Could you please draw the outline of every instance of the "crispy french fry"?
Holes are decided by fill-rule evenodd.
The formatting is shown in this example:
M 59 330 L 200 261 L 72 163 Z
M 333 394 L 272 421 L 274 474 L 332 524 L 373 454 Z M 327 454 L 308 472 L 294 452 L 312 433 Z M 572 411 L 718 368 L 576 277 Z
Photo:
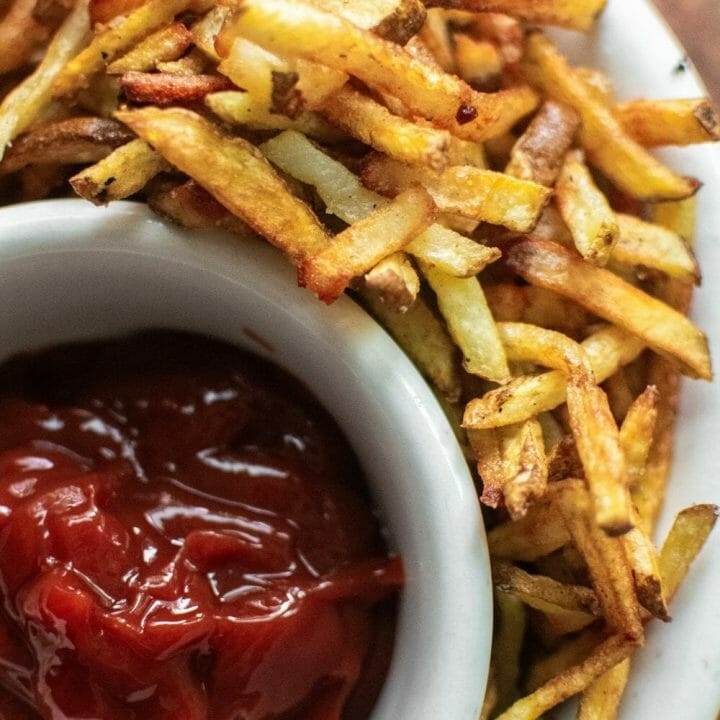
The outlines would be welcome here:
M 22 132 L 27 129 L 50 104 L 53 84 L 67 62 L 76 54 L 88 35 L 90 28 L 87 0 L 79 0 L 58 31 L 49 45 L 42 60 L 35 70 L 9 93 L 4 97 L 0 106 L 0 161 L 2 161 L 7 145 Z
M 612 251 L 612 260 L 630 266 L 642 266 L 659 270 L 669 276 L 688 282 L 699 282 L 700 274 L 696 259 L 681 236 L 671 230 L 657 224 L 646 222 L 634 216 L 618 213 L 616 217 L 619 228 L 619 237 Z
M 656 350 L 676 360 L 686 374 L 705 379 L 712 379 L 712 374 L 706 338 L 691 321 L 668 305 L 630 285 L 611 272 L 594 266 L 572 255 L 569 251 L 554 243 L 532 240 L 527 240 L 517 244 L 508 251 L 507 264 L 523 278 L 532 283 L 559 293 L 578 302 L 594 313 L 636 334 Z
M 494 92 L 500 89 L 502 82 L 503 61 L 498 48 L 492 42 L 485 40 L 479 40 L 465 33 L 459 33 L 454 36 L 457 71 L 458 75 L 472 87 L 482 92 Z
M 436 171 L 441 171 L 448 165 L 449 132 L 431 127 L 414 123 L 391 113 L 384 107 L 368 96 L 349 87 L 345 86 L 328 98 L 321 107 L 320 111 L 328 120 L 364 143 L 400 161 L 415 164 L 424 164 Z
M 421 297 L 418 297 L 411 307 L 402 315 L 387 307 L 373 292 L 363 291 L 362 296 L 371 311 L 408 355 L 419 369 L 446 399 L 453 403 L 459 399 L 461 390 L 461 381 L 455 348 L 444 326 Z
M 129 71 L 137 71 L 142 72 L 154 69 L 158 62 L 174 61 L 181 57 L 193 41 L 193 35 L 183 23 L 175 22 L 157 31 L 139 43 L 127 53 L 108 65 L 107 70 L 108 74 L 122 74 Z
M 561 333 L 525 323 L 503 322 L 498 322 L 497 326 L 500 337 L 509 361 L 526 362 L 559 370 L 567 373 L 573 368 L 578 367 L 582 368 L 587 376 L 592 377 L 593 372 L 588 359 L 581 345 L 565 335 Z
M 190 0 L 150 0 L 133 11 L 118 24 L 95 35 L 90 44 L 69 61 L 55 80 L 53 90 L 55 97 L 64 96 L 83 87 L 91 76 L 102 69 L 119 54 L 154 31 L 173 21 L 175 16 L 187 8 Z
M 533 110 L 537 103 L 537 97 L 527 86 L 521 85 L 493 94 L 478 93 L 457 77 L 443 73 L 413 57 L 402 48 L 356 26 L 339 16 L 327 13 L 306 3 L 295 0 L 223 0 L 227 4 L 243 11 L 234 22 L 234 31 L 272 51 L 324 64 L 335 70 L 352 74 L 374 89 L 394 95 L 410 110 L 433 121 L 438 125 L 465 139 L 481 140 L 506 131 L 519 119 Z M 323 43 L 316 42 L 319 37 L 324 39 Z
M 367 272 L 382 259 L 400 250 L 433 222 L 437 212 L 434 202 L 428 193 L 420 187 L 408 189 L 399 195 L 390 203 L 380 208 L 366 218 L 357 222 L 335 237 L 326 248 L 305 258 L 299 268 L 298 275 L 299 284 L 309 289 L 325 302 L 333 302 L 345 290 L 351 279 Z
M 209 94 L 230 90 L 234 86 L 228 79 L 218 75 L 194 75 L 188 76 L 159 73 L 144 73 L 132 71 L 123 74 L 120 79 L 120 86 L 127 99 L 135 103 L 148 103 L 161 106 L 166 105 L 200 102 Z
M 418 275 L 406 255 L 402 251 L 388 256 L 382 260 L 366 274 L 364 279 L 366 287 L 375 292 L 387 306 L 399 312 L 405 312 L 415 301 L 420 289 L 420 283 Z
M 504 502 L 504 492 L 508 479 L 508 470 L 503 454 L 502 442 L 503 438 L 499 428 L 492 428 L 481 430 L 467 430 L 468 439 L 475 458 L 477 462 L 477 470 L 482 483 L 481 503 L 492 508 L 497 508 L 502 506 Z
M 593 22 L 604 7 L 606 0 L 448 0 L 430 0 L 427 4 L 431 6 L 435 5 L 474 12 L 491 12 L 506 13 L 514 17 L 533 23 L 553 25 L 579 30 L 589 30 Z
M 465 428 L 482 429 L 501 426 L 523 421 L 541 412 L 554 409 L 566 400 L 567 380 L 563 372 L 554 370 L 540 375 L 516 378 L 503 387 L 488 392 L 483 397 L 472 400 L 466 407 L 463 424 Z M 644 347 L 642 341 L 619 328 L 608 326 L 597 331 L 583 342 L 582 346 L 588 357 L 597 382 L 602 382 L 619 368 L 635 359 Z
M 627 134 L 643 146 L 682 145 L 720 141 L 720 117 L 710 101 L 705 97 L 695 99 L 665 100 L 637 100 L 616 105 L 612 112 Z
M 195 46 L 210 60 L 215 62 L 219 62 L 221 58 L 216 49 L 216 40 L 224 25 L 230 13 L 229 8 L 222 6 L 215 6 L 208 11 L 205 15 L 194 23 L 191 29 Z
M 462 140 L 451 135 L 448 150 L 448 165 L 468 165 L 483 169 L 487 169 L 487 161 L 483 145 L 477 142 Z
M 363 219 L 389 201 L 365 188 L 357 176 L 340 163 L 332 158 L 299 133 L 288 130 L 263 144 L 261 148 L 265 155 L 283 171 L 301 181 L 314 187 L 330 212 L 350 224 Z M 472 277 L 500 256 L 497 249 L 484 246 L 438 224 L 433 224 L 405 247 L 406 251 L 445 273 L 459 277 Z
M 421 269 L 436 295 L 439 309 L 446 321 L 450 333 L 463 354 L 463 365 L 468 372 L 495 382 L 506 382 L 510 376 L 505 355 L 496 326 L 486 302 L 480 283 L 476 278 L 457 278 L 446 274 L 436 268 L 423 265 Z
M 289 192 L 285 184 L 256 148 L 240 138 L 227 136 L 200 116 L 188 110 L 144 108 L 138 110 L 118 112 L 117 117 L 130 127 L 173 165 L 189 175 L 207 190 L 223 205 L 241 218 L 256 231 L 285 252 L 298 265 L 308 256 L 319 252 L 330 244 L 328 234 L 308 207 Z
M 520 180 L 504 174 L 468 166 L 453 166 L 438 174 L 426 168 L 406 165 L 390 158 L 374 154 L 365 163 L 362 174 L 363 184 L 384 195 L 394 195 L 415 183 L 421 183 L 432 196 L 441 211 L 455 213 L 470 219 L 501 225 L 522 232 L 532 229 L 550 196 L 549 190 L 535 183 Z
M 530 562 L 558 550 L 570 541 L 570 536 L 561 517 L 550 503 L 545 502 L 534 505 L 523 518 L 496 526 L 489 531 L 488 540 L 490 555 L 494 558 Z
M 630 406 L 620 429 L 620 442 L 625 456 L 629 484 L 633 487 L 640 483 L 644 478 L 647 460 L 652 446 L 657 417 L 658 392 L 655 386 L 650 385 Z
M 573 68 L 575 73 L 594 94 L 598 101 L 609 106 L 614 104 L 615 91 L 612 82 L 608 76 L 596 68 L 583 66 Z
M 527 613 L 522 603 L 512 596 L 498 591 L 495 595 L 497 611 L 497 636 L 493 646 L 492 662 L 494 667 L 497 687 L 497 693 L 496 710 L 502 709 L 514 700 L 517 694 L 517 683 L 519 678 L 520 656 L 522 651 L 527 619 Z
M 640 200 L 682 199 L 691 195 L 698 189 L 698 181 L 678 176 L 650 155 L 638 143 L 628 136 L 610 111 L 573 71 L 565 59 L 547 38 L 538 33 L 529 35 L 526 45 L 527 50 L 523 64 L 526 76 L 539 86 L 551 97 L 574 107 L 583 118 L 580 139 L 591 161 L 625 193 Z
M 452 73 L 456 71 L 455 52 L 443 9 L 431 8 L 427 13 L 424 23 L 419 32 L 419 37 L 423 44 L 434 58 L 436 64 L 445 72 Z
M 577 150 L 568 153 L 557 180 L 555 196 L 563 220 L 570 230 L 576 248 L 585 259 L 597 265 L 605 265 L 610 257 L 619 235 L 618 222 L 607 200 L 595 184 L 582 156 L 582 152 Z
M 154 176 L 168 168 L 163 158 L 142 140 L 136 139 L 118 148 L 102 160 L 71 178 L 70 183 L 77 194 L 97 205 L 103 205 L 115 200 L 126 198 L 141 190 Z
M 196 47 L 186 55 L 174 61 L 160 62 L 156 63 L 156 69 L 160 72 L 184 76 L 200 74 L 207 69 L 208 62 L 201 52 Z
M 583 693 L 577 713 L 577 720 L 610 720 L 616 717 L 617 708 L 629 676 L 630 666 L 630 659 L 627 658 L 608 670 L 595 680 Z
M 571 107 L 552 101 L 545 101 L 526 130 L 513 146 L 509 162 L 505 172 L 521 179 L 532 181 L 547 186 L 554 186 L 563 165 L 563 160 L 574 139 L 580 124 L 580 117 Z

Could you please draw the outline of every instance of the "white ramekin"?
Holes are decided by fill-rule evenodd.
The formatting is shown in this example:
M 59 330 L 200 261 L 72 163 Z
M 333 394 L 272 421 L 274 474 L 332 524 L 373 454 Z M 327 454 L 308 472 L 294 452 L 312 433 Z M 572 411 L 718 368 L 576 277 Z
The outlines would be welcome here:
M 408 578 L 402 601 L 397 639 L 391 671 L 372 720 L 476 720 L 486 684 L 492 627 L 492 597 L 485 536 L 472 479 L 447 421 L 427 385 L 397 346 L 374 321 L 346 297 L 328 308 L 296 286 L 292 269 L 271 246 L 212 233 L 188 233 L 163 223 L 140 204 L 120 203 L 100 209 L 76 199 L 24 204 L 0 210 L 0 360 L 16 352 L 59 342 L 111 336 L 141 328 L 162 327 L 195 331 L 225 339 L 277 362 L 305 382 L 335 417 L 350 440 L 364 468 L 394 544 L 405 560 Z

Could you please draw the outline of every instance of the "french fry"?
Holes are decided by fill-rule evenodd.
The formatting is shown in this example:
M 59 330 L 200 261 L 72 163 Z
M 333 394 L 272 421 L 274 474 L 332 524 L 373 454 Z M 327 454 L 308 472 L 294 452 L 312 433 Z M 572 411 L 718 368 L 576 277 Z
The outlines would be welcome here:
M 628 135 L 643 146 L 650 147 L 668 145 L 686 145 L 720 141 L 720 117 L 710 101 L 705 97 L 695 99 L 665 100 L 637 100 L 616 105 L 612 110 L 613 114 Z
M 579 127 L 580 119 L 577 113 L 570 107 L 551 101 L 545 101 L 526 130 L 514 145 L 505 172 L 516 177 L 553 187 L 563 166 L 563 160 L 573 141 Z
M 476 278 L 457 278 L 446 274 L 436 268 L 421 265 L 422 271 L 436 295 L 439 309 L 446 321 L 450 334 L 463 354 L 463 365 L 468 372 L 495 382 L 507 382 L 510 376 L 505 355 L 496 326 L 486 302 L 480 283 Z
M 217 75 L 192 75 L 188 76 L 159 73 L 144 73 L 132 71 L 123 74 L 120 79 L 120 86 L 127 99 L 135 103 L 149 103 L 158 106 L 198 102 L 203 100 L 207 95 L 231 89 L 233 85 L 228 79 Z
M 142 4 L 146 0 L 91 0 L 90 5 L 92 25 L 97 23 L 104 24 L 119 16 L 127 14 Z
M 628 679 L 630 670 L 630 659 L 627 658 L 608 670 L 595 680 L 585 691 L 582 695 L 577 715 L 577 720 L 609 720 L 616 717 L 617 708 Z
M 308 288 L 326 303 L 331 303 L 344 291 L 351 279 L 367 272 L 382 259 L 400 250 L 433 222 L 437 211 L 430 195 L 420 187 L 405 190 L 391 202 L 336 236 L 326 248 L 305 258 L 299 267 L 298 280 L 300 285 Z
M 614 104 L 615 91 L 612 82 L 608 76 L 596 68 L 583 66 L 574 67 L 575 74 L 584 82 L 588 89 L 592 91 L 598 101 L 609 106 Z
M 87 0 L 79 0 L 58 31 L 49 45 L 42 60 L 35 70 L 9 93 L 4 97 L 0 106 L 0 160 L 1 162 L 8 144 L 22 132 L 26 130 L 51 103 L 51 91 L 56 78 L 68 61 L 76 54 L 88 35 L 90 28 Z
M 28 165 L 19 172 L 19 181 L 20 189 L 19 202 L 29 202 L 46 198 L 60 187 L 66 180 L 67 173 L 62 165 L 56 164 L 44 164 L 42 165 Z
M 223 0 L 241 12 L 234 23 L 234 31 L 268 49 L 279 54 L 303 58 L 355 76 L 372 88 L 395 96 L 409 109 L 464 139 L 482 140 L 508 130 L 519 119 L 533 110 L 537 103 L 537 96 L 525 84 L 491 94 L 479 94 L 457 77 L 443 73 L 413 57 L 401 47 L 353 25 L 341 17 L 324 12 L 308 4 L 294 0 Z M 323 37 L 324 43 L 317 43 L 317 37 Z
M 343 165 L 329 156 L 298 132 L 288 131 L 281 134 L 263 144 L 261 148 L 265 155 L 283 171 L 301 181 L 314 187 L 330 212 L 349 224 L 363 219 L 389 201 L 365 188 L 357 177 Z M 427 230 L 416 237 L 405 249 L 429 265 L 448 274 L 460 277 L 472 277 L 500 256 L 497 249 L 484 246 L 438 224 L 433 224 Z
M 631 487 L 638 485 L 644 478 L 646 466 L 653 440 L 657 417 L 658 392 L 655 386 L 650 385 L 630 406 L 620 429 L 620 442 L 625 457 L 629 483 Z
M 507 264 L 527 281 L 559 293 L 583 305 L 593 313 L 634 333 L 657 351 L 675 359 L 685 374 L 711 380 L 712 374 L 706 338 L 691 321 L 668 305 L 630 285 L 612 273 L 573 256 L 569 251 L 554 243 L 532 240 L 527 240 L 517 244 L 508 251 Z
M 456 73 L 455 51 L 443 9 L 432 8 L 427 11 L 425 21 L 419 31 L 419 38 L 430 53 L 439 67 L 447 73 Z
M 505 63 L 513 64 L 520 60 L 524 51 L 524 30 L 517 18 L 502 13 L 490 12 L 472 13 L 470 22 L 473 32 L 480 37 L 497 45 Z
M 327 142 L 336 142 L 344 136 L 320 115 L 311 111 L 301 112 L 292 119 L 284 115 L 271 112 L 268 105 L 259 100 L 250 92 L 225 91 L 206 95 L 204 100 L 207 107 L 226 123 L 237 125 L 243 125 L 255 130 L 283 130 L 290 129 Z
M 0 165 L 0 175 L 14 172 L 32 164 L 79 164 L 96 162 L 109 154 L 117 147 L 133 139 L 132 134 L 118 122 L 105 119 L 83 117 L 67 119 L 41 126 L 19 137 L 7 152 Z
M 608 379 L 602 386 L 607 395 L 611 410 L 615 419 L 618 424 L 622 422 L 626 415 L 635 398 L 632 390 L 629 385 L 623 367 Z
M 297 264 L 328 246 L 329 240 L 328 234 L 308 207 L 289 192 L 285 184 L 256 148 L 240 138 L 227 136 L 197 114 L 183 109 L 168 109 L 145 108 L 137 110 L 118 112 L 117 117 L 131 128 L 170 163 L 194 179 L 214 196 L 221 204 L 240 217 L 256 231 L 282 250 Z
M 628 136 L 610 111 L 573 71 L 565 59 L 547 38 L 538 33 L 528 36 L 523 67 L 525 75 L 554 99 L 574 107 L 582 117 L 580 139 L 592 164 L 596 166 L 625 193 L 640 200 L 649 201 L 686 198 L 698 189 L 697 181 L 676 175 L 654 158 L 634 140 Z
M 488 542 L 491 557 L 515 561 L 531 562 L 561 548 L 570 541 L 570 535 L 561 517 L 550 503 L 542 502 L 533 506 L 524 517 L 516 521 L 506 522 L 491 529 L 488 533 Z
M 328 98 L 321 107 L 320 111 L 326 118 L 349 134 L 375 149 L 403 162 L 426 165 L 436 171 L 441 171 L 448 165 L 449 132 L 431 127 L 417 124 L 392 114 L 384 107 L 368 96 L 346 86 Z
M 415 301 L 420 289 L 420 281 L 418 275 L 406 255 L 400 251 L 383 259 L 364 276 L 365 284 L 367 288 L 376 293 L 387 306 L 399 312 L 405 312 Z
M 207 68 L 208 62 L 201 52 L 196 47 L 186 55 L 174 61 L 160 62 L 156 63 L 156 69 L 160 72 L 178 75 L 190 76 L 203 73 Z
M 493 645 L 492 662 L 495 672 L 497 692 L 496 710 L 500 710 L 513 701 L 517 694 L 517 683 L 519 678 L 520 656 L 522 651 L 527 620 L 527 613 L 522 603 L 512 596 L 498 591 L 495 595 L 497 611 L 497 636 Z
M 474 456 L 477 461 L 477 471 L 482 483 L 482 493 L 480 497 L 480 502 L 488 507 L 499 508 L 504 504 L 504 491 L 509 478 L 502 447 L 503 437 L 500 429 L 492 428 L 481 430 L 470 430 L 466 432 Z
M 195 46 L 210 60 L 214 62 L 218 62 L 222 59 L 216 48 L 216 41 L 230 13 L 229 8 L 222 6 L 215 6 L 209 10 L 206 14 L 192 25 L 191 30 Z
M 427 3 L 430 7 L 435 5 L 474 12 L 491 12 L 504 13 L 531 23 L 554 25 L 582 31 L 589 30 L 593 23 L 604 7 L 606 0 L 446 0 L 431 0 Z
M 492 43 L 486 40 L 479 40 L 465 33 L 459 33 L 454 35 L 455 47 L 455 56 L 458 75 L 473 88 L 482 92 L 494 92 L 500 89 L 502 82 L 503 61 L 498 48 Z
M 97 205 L 103 205 L 115 200 L 126 198 L 140 191 L 154 176 L 168 168 L 163 158 L 142 140 L 136 139 L 118 148 L 94 165 L 82 171 L 70 179 L 70 183 L 77 194 Z
M 571 151 L 566 157 L 558 177 L 555 192 L 556 201 L 562 218 L 570 230 L 576 248 L 585 259 L 597 265 L 605 265 L 610 257 L 619 235 L 618 222 L 607 200 L 595 184 L 589 171 L 584 162 L 581 151 Z
M 133 11 L 119 23 L 95 35 L 90 44 L 69 61 L 55 79 L 53 91 L 55 97 L 62 97 L 82 88 L 93 74 L 100 71 L 119 54 L 154 31 L 172 22 L 177 14 L 186 9 L 191 0 L 150 0 Z
M 19 68 L 30 61 L 32 54 L 47 37 L 49 31 L 35 16 L 37 0 L 14 0 L 0 20 L 0 47 L 4 50 L 0 56 L 0 74 L 7 73 Z
M 549 190 L 539 185 L 503 174 L 468 166 L 453 166 L 438 174 L 421 167 L 409 166 L 392 159 L 374 154 L 365 163 L 362 174 L 363 183 L 379 193 L 392 196 L 418 182 L 424 186 L 432 196 L 441 211 L 455 213 L 470 219 L 501 225 L 520 232 L 526 232 L 533 227 L 550 196 Z
M 109 64 L 107 68 L 107 73 L 120 75 L 129 71 L 145 72 L 154 69 L 157 63 L 176 60 L 181 57 L 191 44 L 193 40 L 193 35 L 183 23 L 175 22 L 157 31 L 140 42 L 126 54 Z
M 540 375 L 515 378 L 503 387 L 488 392 L 483 397 L 472 400 L 466 407 L 463 423 L 465 428 L 482 429 L 501 426 L 523 421 L 541 412 L 552 410 L 566 401 L 567 383 L 566 375 L 562 371 L 554 370 Z M 617 327 L 607 326 L 596 331 L 581 344 L 589 360 L 597 382 L 602 382 L 624 365 L 635 359 L 645 347 L 642 341 Z
M 420 296 L 405 313 L 401 314 L 389 308 L 373 293 L 366 290 L 362 294 L 363 299 L 377 319 L 385 326 L 388 331 L 413 361 L 420 371 L 450 403 L 459 400 L 461 390 L 461 381 L 455 348 L 444 326 Z
M 653 223 L 646 222 L 634 216 L 618 213 L 616 217 L 619 229 L 619 236 L 612 252 L 612 260 L 630 266 L 642 266 L 658 270 L 669 276 L 687 282 L 699 283 L 700 273 L 696 259 L 681 236 L 669 229 Z

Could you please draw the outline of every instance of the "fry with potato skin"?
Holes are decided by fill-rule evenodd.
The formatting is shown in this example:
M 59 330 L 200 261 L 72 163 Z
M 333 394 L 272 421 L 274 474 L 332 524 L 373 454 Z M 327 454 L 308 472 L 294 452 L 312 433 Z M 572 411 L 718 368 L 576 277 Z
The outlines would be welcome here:
M 508 252 L 507 264 L 527 281 L 561 294 L 583 305 L 592 312 L 638 335 L 651 347 L 677 360 L 685 374 L 709 380 L 712 376 L 706 337 L 690 320 L 663 302 L 630 285 L 611 272 L 594 266 L 576 257 L 563 247 L 551 242 L 527 240 L 514 245 Z
M 127 99 L 135 103 L 146 103 L 160 106 L 187 103 L 201 102 L 208 94 L 229 90 L 234 87 L 228 79 L 218 75 L 196 75 L 186 76 L 161 73 L 144 73 L 132 71 L 123 74 L 120 79 L 120 86 Z
M 256 148 L 240 138 L 227 136 L 206 120 L 191 111 L 176 108 L 170 109 L 143 108 L 138 110 L 117 112 L 117 117 L 126 124 L 173 165 L 189 175 L 207 190 L 223 205 L 288 255 L 297 264 L 328 246 L 330 239 L 328 234 L 308 207 L 289 192 L 285 184 Z
M 174 61 L 181 57 L 191 44 L 193 39 L 192 33 L 181 22 L 175 22 L 157 31 L 139 43 L 124 55 L 108 65 L 107 70 L 108 74 L 122 74 L 129 71 L 145 72 L 154 69 L 158 62 Z
M 352 278 L 364 274 L 384 258 L 400 250 L 434 221 L 437 209 L 429 194 L 419 186 L 404 191 L 390 203 L 380 208 L 366 218 L 357 222 L 335 237 L 326 248 L 305 258 L 299 267 L 298 283 L 315 293 L 323 302 L 331 303 L 344 291 Z

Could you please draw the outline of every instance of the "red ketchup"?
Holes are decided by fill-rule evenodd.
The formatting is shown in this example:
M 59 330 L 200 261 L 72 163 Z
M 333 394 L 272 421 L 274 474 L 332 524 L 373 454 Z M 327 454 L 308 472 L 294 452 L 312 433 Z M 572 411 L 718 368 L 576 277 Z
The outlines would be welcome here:
M 0 367 L 0 684 L 8 691 L 0 700 L 2 718 L 139 720 L 355 720 L 367 717 L 382 685 L 392 650 L 396 597 L 402 582 L 402 563 L 388 554 L 358 464 L 337 426 L 306 389 L 279 369 L 225 344 L 189 335 L 153 332 L 117 341 L 65 346 L 12 359 Z

